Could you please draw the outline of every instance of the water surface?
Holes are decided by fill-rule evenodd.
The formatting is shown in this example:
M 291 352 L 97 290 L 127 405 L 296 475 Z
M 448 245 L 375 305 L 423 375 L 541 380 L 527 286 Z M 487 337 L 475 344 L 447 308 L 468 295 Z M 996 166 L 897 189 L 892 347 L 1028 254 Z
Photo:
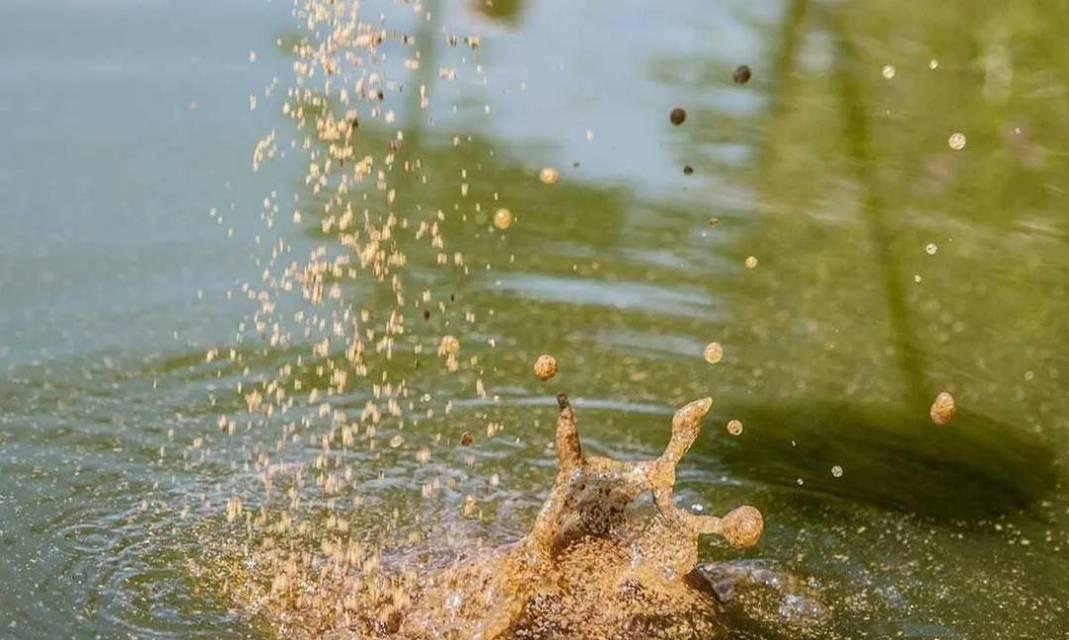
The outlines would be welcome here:
M 374 365 L 419 394 L 432 393 L 434 414 L 404 424 L 405 446 L 387 447 L 399 424 L 381 426 L 382 449 L 367 453 L 352 518 L 370 536 L 382 535 L 383 522 L 419 514 L 428 533 L 466 527 L 501 542 L 525 530 L 552 476 L 553 395 L 564 389 L 575 397 L 590 449 L 631 459 L 661 451 L 673 406 L 710 393 L 716 401 L 704 435 L 682 466 L 680 499 L 720 513 L 743 501 L 759 505 L 769 523 L 765 539 L 749 556 L 819 581 L 842 637 L 969 638 L 1055 637 L 1069 627 L 1068 493 L 1069 259 L 1064 189 L 1069 175 L 1069 53 L 1063 43 L 1069 8 L 1048 2 L 865 3 L 679 2 L 651 9 L 643 2 L 429 2 L 430 19 L 418 24 L 407 7 L 381 2 L 388 26 L 417 34 L 420 68 L 407 71 L 396 57 L 384 65 L 405 90 L 386 97 L 426 178 L 398 187 L 398 210 L 442 209 L 449 252 L 462 252 L 468 269 L 439 269 L 431 252 L 411 247 L 405 278 L 435 293 L 429 321 L 413 305 L 404 344 L 426 347 Z M 277 430 L 252 428 L 238 386 L 274 379 L 312 340 L 277 346 L 258 336 L 244 282 L 255 286 L 279 239 L 301 260 L 316 246 L 346 251 L 313 215 L 291 224 L 289 210 L 317 211 L 296 152 L 251 171 L 252 145 L 268 131 L 300 136 L 263 87 L 292 74 L 288 41 L 298 32 L 288 5 L 247 1 L 154 5 L 117 1 L 50 5 L 18 1 L 0 6 L 0 228 L 0 636 L 16 638 L 267 638 L 266 628 L 200 585 L 187 568 L 208 539 L 229 534 L 222 515 L 229 497 L 259 495 L 250 460 L 276 442 Z M 443 333 L 455 333 L 478 363 L 450 376 L 432 350 Z M 351 284 L 337 304 L 378 310 L 392 303 L 375 287 Z M 944 389 L 956 394 L 960 414 L 945 428 L 930 423 L 927 406 Z M 530 363 L 543 351 L 558 357 L 562 373 L 548 386 L 530 376 Z M 358 415 L 372 392 L 362 383 L 332 402 Z M 504 235 L 489 227 L 492 210 L 503 204 L 517 215 Z M 436 477 L 452 478 L 448 491 L 421 502 L 421 487 Z M 464 496 L 477 496 L 484 519 L 460 523 Z M 725 361 L 709 366 L 700 354 L 711 339 L 724 344 Z M 450 47 L 446 34 L 480 35 L 480 48 Z M 393 130 L 369 120 L 368 145 L 382 144 Z M 542 166 L 558 167 L 561 182 L 549 188 L 536 180 Z M 479 436 L 476 448 L 461 452 L 450 445 L 466 430 Z M 754 69 L 750 84 L 735 85 L 730 74 L 742 62 Z M 667 113 L 678 105 L 689 111 L 685 125 L 673 128 Z M 413 104 L 417 84 L 429 86 L 430 110 Z M 221 414 L 241 425 L 233 437 L 219 433 Z M 775 637 L 775 629 L 740 629 L 738 637 Z M 435 464 L 418 465 L 411 454 L 431 447 Z M 723 428 L 734 417 L 746 426 L 737 438 Z M 736 556 L 710 543 L 708 559 Z M 485 437 L 488 421 L 504 426 L 499 436 Z M 964 149 L 947 144 L 953 133 L 965 134 Z M 281 297 L 287 314 L 303 303 Z

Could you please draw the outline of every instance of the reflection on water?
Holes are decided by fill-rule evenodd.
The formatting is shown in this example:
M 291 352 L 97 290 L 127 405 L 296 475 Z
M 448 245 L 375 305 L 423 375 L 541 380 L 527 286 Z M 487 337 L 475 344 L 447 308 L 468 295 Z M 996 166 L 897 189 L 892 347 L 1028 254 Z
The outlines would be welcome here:
M 404 241 L 405 321 L 389 360 L 374 350 L 386 332 L 366 340 L 368 379 L 394 385 L 385 396 L 353 372 L 342 386 L 311 347 L 342 315 L 290 322 L 307 305 L 298 295 L 279 296 L 270 315 L 256 297 L 265 267 L 276 276 L 323 244 L 321 281 L 329 308 L 384 319 L 398 304 L 390 282 L 352 282 L 332 261 L 350 252 L 337 230 L 320 227 L 327 196 L 304 183 L 300 144 L 252 179 L 245 174 L 252 142 L 273 127 L 282 139 L 303 134 L 280 115 L 282 91 L 264 97 L 261 84 L 291 75 L 290 16 L 257 3 L 146 8 L 120 2 L 47 11 L 22 1 L 0 7 L 0 75 L 8 85 L 0 144 L 14 150 L 0 170 L 0 501 L 0 627 L 10 637 L 247 637 L 268 631 L 191 577 L 185 562 L 224 535 L 227 500 L 291 502 L 310 521 L 343 513 L 350 531 L 398 561 L 415 533 L 444 559 L 476 541 L 490 546 L 519 538 L 534 517 L 551 474 L 552 397 L 558 387 L 581 391 L 588 448 L 623 459 L 650 458 L 664 443 L 646 415 L 710 393 L 717 401 L 679 479 L 679 502 L 722 514 L 743 494 L 767 515 L 766 539 L 744 557 L 816 583 L 839 637 L 1051 637 L 1069 625 L 1066 362 L 1067 275 L 1065 205 L 1066 11 L 1042 2 L 842 5 L 808 2 L 646 5 L 480 2 L 426 6 L 426 12 L 383 1 L 387 30 L 415 34 L 413 44 L 384 44 L 385 98 L 379 118 L 361 116 L 359 143 L 380 157 L 403 128 L 393 165 L 418 164 L 419 171 L 393 174 L 394 210 L 439 223 L 447 266 L 426 241 Z M 371 401 L 383 417 L 371 434 L 362 423 L 338 470 L 353 470 L 337 494 L 323 496 L 322 437 L 360 419 Z M 274 380 L 301 384 L 264 424 L 249 415 L 246 395 Z M 932 426 L 927 407 L 944 390 L 953 392 L 961 410 L 949 426 Z M 737 637 L 776 637 L 784 628 L 737 611 Z M 547 386 L 530 376 L 531 361 L 543 351 L 557 356 L 562 372 Z M 451 376 L 434 347 L 447 332 L 460 337 L 459 371 Z M 713 339 L 724 345 L 724 361 L 707 365 L 701 351 Z M 502 204 L 516 217 L 504 234 L 489 225 Z M 536 179 L 542 165 L 560 169 L 561 182 L 548 188 Z M 730 77 L 740 62 L 752 66 L 754 79 L 740 87 Z M 667 113 L 679 104 L 689 111 L 685 125 L 672 128 Z M 702 560 L 736 557 L 722 548 L 702 546 Z M 391 392 L 402 406 L 403 423 L 387 409 Z M 723 428 L 730 418 L 747 425 L 737 438 Z M 465 430 L 477 436 L 473 447 L 455 447 Z M 955 131 L 967 135 L 960 151 L 947 144 Z M 471 496 L 479 517 L 462 517 Z M 371 190 L 376 214 L 387 196 Z

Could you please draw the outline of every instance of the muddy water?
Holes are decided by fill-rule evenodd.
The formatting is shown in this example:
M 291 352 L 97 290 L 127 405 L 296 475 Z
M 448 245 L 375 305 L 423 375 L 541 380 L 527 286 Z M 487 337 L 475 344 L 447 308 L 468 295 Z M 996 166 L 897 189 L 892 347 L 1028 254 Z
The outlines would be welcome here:
M 1067 349 L 1069 227 L 1065 223 L 1067 69 L 1061 36 L 1069 16 L 1042 3 L 842 6 L 830 3 L 678 3 L 652 12 L 642 3 L 497 2 L 431 4 L 429 21 L 392 2 L 363 9 L 418 39 L 382 65 L 406 89 L 384 96 L 397 121 L 368 119 L 361 134 L 380 149 L 398 127 L 427 179 L 397 185 L 398 209 L 443 209 L 450 268 L 441 268 L 427 249 L 409 253 L 410 306 L 403 349 L 372 366 L 429 400 L 348 453 L 352 479 L 343 500 L 327 505 L 309 471 L 294 510 L 309 515 L 344 510 L 350 532 L 386 544 L 398 563 L 411 548 L 446 557 L 465 545 L 510 542 L 526 532 L 553 478 L 552 428 L 556 392 L 569 391 L 583 415 L 584 445 L 592 452 L 632 460 L 658 454 L 673 407 L 709 394 L 715 402 L 704 433 L 680 468 L 676 502 L 722 514 L 745 499 L 766 514 L 765 538 L 757 548 L 737 553 L 708 540 L 702 559 L 744 559 L 811 581 L 832 612 L 828 636 L 940 638 L 1057 637 L 1069 624 Z M 207 546 L 235 534 L 226 503 L 266 500 L 256 456 L 277 447 L 281 425 L 250 419 L 244 394 L 312 350 L 299 334 L 282 346 L 256 334 L 257 303 L 242 284 L 257 283 L 279 239 L 301 261 L 318 245 L 340 254 L 338 234 L 324 234 L 296 151 L 251 172 L 252 147 L 269 131 L 300 135 L 265 86 L 292 84 L 291 41 L 301 32 L 287 5 L 253 2 L 156 7 L 117 1 L 46 8 L 20 1 L 0 7 L 0 147 L 0 550 L 0 638 L 269 637 L 270 627 L 200 583 L 189 567 Z M 340 305 L 387 310 L 394 301 L 373 284 L 343 286 Z M 790 637 L 789 627 L 737 612 L 737 637 Z M 359 416 L 374 393 L 362 380 L 331 400 L 333 408 Z M 959 412 L 946 427 L 931 424 L 928 407 L 941 390 L 954 393 Z M 529 372 L 539 353 L 555 354 L 561 373 L 546 385 Z M 435 349 L 446 333 L 460 339 L 459 370 L 453 374 Z M 287 461 L 315 467 L 319 442 L 286 449 Z M 498 205 L 515 215 L 507 233 L 490 230 Z M 424 288 L 434 292 L 428 320 L 412 302 Z M 709 365 L 702 352 L 711 340 L 723 345 L 723 360 Z M 548 165 L 561 173 L 557 185 L 542 185 L 537 172 Z M 300 298 L 278 296 L 279 314 L 301 310 Z M 412 106 L 419 83 L 429 88 L 429 109 Z M 745 86 L 730 79 L 741 62 L 754 70 Z M 667 114 L 678 105 L 688 110 L 685 124 L 673 126 Z M 419 69 L 404 68 L 402 52 L 420 52 Z M 323 435 L 317 413 L 300 436 Z M 295 374 L 310 386 L 323 377 L 313 370 Z M 220 432 L 220 415 L 234 421 L 234 435 Z M 476 436 L 472 447 L 455 446 L 465 431 Z M 745 425 L 737 437 L 725 429 L 732 418 Z

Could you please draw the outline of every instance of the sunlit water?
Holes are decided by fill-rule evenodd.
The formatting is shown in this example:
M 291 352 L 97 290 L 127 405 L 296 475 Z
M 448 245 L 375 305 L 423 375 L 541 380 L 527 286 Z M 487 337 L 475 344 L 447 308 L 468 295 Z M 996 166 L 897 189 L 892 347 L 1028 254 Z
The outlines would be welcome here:
M 814 581 L 842 637 L 973 638 L 1059 637 L 1069 625 L 1068 395 L 1069 240 L 1065 204 L 1069 52 L 1060 37 L 1069 17 L 1041 3 L 954 3 L 932 6 L 684 2 L 650 9 L 645 3 L 498 2 L 428 3 L 431 19 L 422 24 L 400 3 L 369 3 L 362 11 L 418 38 L 381 65 L 405 89 L 384 96 L 397 121 L 362 119 L 361 130 L 378 153 L 397 128 L 428 179 L 397 185 L 398 208 L 442 210 L 450 265 L 439 267 L 429 249 L 409 252 L 410 301 L 432 290 L 429 320 L 410 302 L 403 348 L 377 372 L 406 382 L 416 406 L 403 430 L 389 421 L 346 455 L 354 475 L 341 502 L 355 534 L 392 546 L 394 560 L 412 547 L 447 556 L 466 541 L 508 542 L 525 533 L 552 481 L 553 396 L 562 389 L 576 397 L 589 450 L 630 460 L 658 453 L 672 408 L 697 396 L 715 396 L 705 433 L 680 469 L 679 503 L 722 513 L 745 499 L 763 510 L 768 528 L 760 546 L 740 554 L 708 542 L 702 559 L 747 558 Z M 49 7 L 19 0 L 0 7 L 0 344 L 0 638 L 270 637 L 269 626 L 200 581 L 191 561 L 236 534 L 226 503 L 268 501 L 255 463 L 260 452 L 275 450 L 281 431 L 250 416 L 244 393 L 312 354 L 311 339 L 272 346 L 270 327 L 257 337 L 255 289 L 278 241 L 300 262 L 318 245 L 343 254 L 337 234 L 323 234 L 302 156 L 294 150 L 251 173 L 252 146 L 273 128 L 284 141 L 302 133 L 281 113 L 282 91 L 293 84 L 290 45 L 300 26 L 278 0 L 151 6 L 117 1 Z M 331 418 L 312 411 L 286 461 L 313 467 Z M 394 301 L 373 286 L 351 284 L 335 305 L 388 310 Z M 352 381 L 331 407 L 358 416 L 372 394 L 366 380 Z M 957 397 L 959 415 L 944 428 L 930 423 L 927 406 L 944 389 Z M 435 349 L 445 333 L 460 337 L 460 370 L 453 374 Z M 530 375 L 539 353 L 554 353 L 562 371 L 547 385 Z M 311 471 L 299 510 L 310 515 L 324 509 Z M 776 625 L 738 621 L 738 637 L 778 637 Z M 505 234 L 490 228 L 496 207 L 508 205 L 516 220 Z M 277 297 L 280 317 L 304 308 L 298 295 Z M 702 352 L 713 339 L 724 346 L 723 361 L 709 365 Z M 730 81 L 741 62 L 754 68 L 748 85 Z M 537 181 L 545 165 L 561 171 L 557 185 Z M 674 128 L 667 113 L 685 106 L 687 122 Z M 418 84 L 428 86 L 430 108 L 418 110 Z M 317 385 L 315 370 L 286 374 Z M 456 446 L 464 431 L 475 435 L 474 447 Z M 740 436 L 727 434 L 731 418 L 745 425 Z M 452 252 L 462 252 L 467 271 L 452 266 Z M 419 70 L 401 63 L 419 50 Z

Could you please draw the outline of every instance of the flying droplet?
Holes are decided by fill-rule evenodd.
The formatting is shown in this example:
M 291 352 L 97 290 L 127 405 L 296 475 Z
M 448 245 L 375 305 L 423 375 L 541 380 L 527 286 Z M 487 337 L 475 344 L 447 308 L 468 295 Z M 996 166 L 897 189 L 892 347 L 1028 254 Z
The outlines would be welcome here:
M 536 360 L 533 367 L 534 372 L 537 378 L 542 381 L 547 381 L 553 378 L 558 373 L 558 367 L 556 359 L 552 356 L 547 354 L 542 354 Z
M 954 397 L 948 392 L 942 392 L 937 395 L 930 409 L 930 417 L 933 423 L 937 425 L 946 425 L 954 418 L 956 411 L 956 406 Z
M 739 436 L 743 431 L 743 423 L 736 419 L 732 419 L 727 423 L 726 428 L 729 434 L 733 436 Z
M 950 148 L 957 151 L 963 149 L 966 145 L 966 137 L 963 133 L 955 132 L 948 137 L 948 144 Z
M 704 350 L 704 358 L 708 363 L 713 364 L 719 363 L 722 359 L 724 354 L 723 348 L 721 344 L 715 341 L 709 343 Z

